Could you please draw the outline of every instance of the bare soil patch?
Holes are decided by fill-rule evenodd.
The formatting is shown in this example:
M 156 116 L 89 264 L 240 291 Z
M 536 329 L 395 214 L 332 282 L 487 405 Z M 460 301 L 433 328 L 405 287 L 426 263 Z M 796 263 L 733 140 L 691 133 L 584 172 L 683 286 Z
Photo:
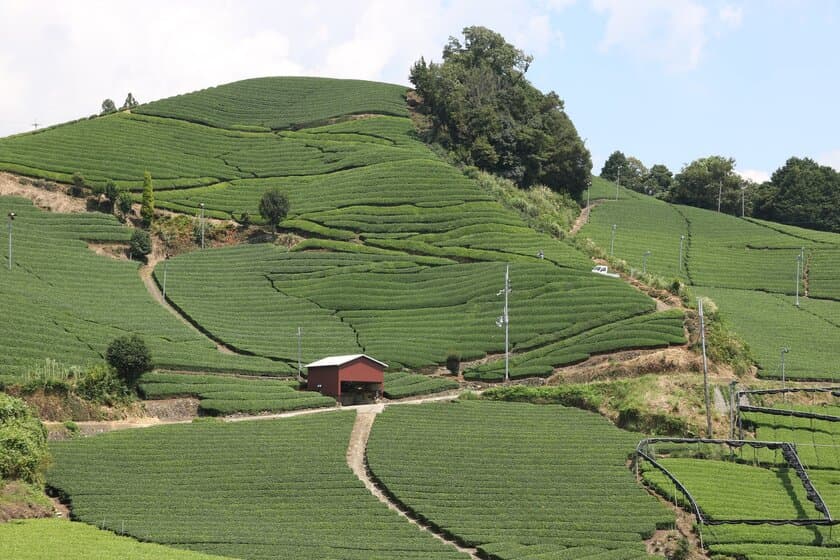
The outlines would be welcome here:
M 0 195 L 20 196 L 29 199 L 38 207 L 44 210 L 61 213 L 78 213 L 87 211 L 85 199 L 73 197 L 67 194 L 68 186 L 45 181 L 46 188 L 41 188 L 31 183 L 31 179 L 20 177 L 7 173 L 0 173 Z
M 0 524 L 15 519 L 27 519 L 53 517 L 55 513 L 46 497 L 35 497 L 29 488 L 17 481 L 12 481 L 0 486 Z
M 646 350 L 631 350 L 595 356 L 578 364 L 557 368 L 552 376 L 548 379 L 547 384 L 578 383 L 633 377 L 654 373 L 687 372 L 702 372 L 702 358 L 684 347 L 669 347 L 664 349 Z

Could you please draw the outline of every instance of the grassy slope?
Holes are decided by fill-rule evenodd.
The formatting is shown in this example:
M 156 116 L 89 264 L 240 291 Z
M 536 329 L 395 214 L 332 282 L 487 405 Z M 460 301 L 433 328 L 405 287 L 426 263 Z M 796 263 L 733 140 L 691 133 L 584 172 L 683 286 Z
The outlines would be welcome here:
M 840 336 L 840 301 L 836 296 L 840 291 L 840 235 L 818 232 L 756 220 L 746 220 L 701 209 L 672 205 L 623 189 L 620 201 L 605 200 L 593 210 L 589 223 L 580 232 L 604 247 L 610 246 L 612 224 L 616 224 L 614 255 L 638 269 L 642 269 L 644 252 L 649 251 L 647 270 L 668 278 L 679 276 L 695 286 L 695 293 L 716 299 L 724 316 L 747 341 L 758 357 L 764 376 L 778 375 L 779 349 L 787 344 L 794 353 L 785 372 L 792 377 L 833 379 L 839 377 L 840 347 L 835 342 Z M 796 258 L 803 247 L 807 264 L 809 298 L 802 298 L 801 311 L 793 306 L 796 283 Z M 680 235 L 685 235 L 683 269 L 679 267 Z M 800 294 L 805 295 L 806 282 L 800 281 Z M 600 184 L 602 194 L 609 190 Z
M 65 491 L 72 501 L 73 515 L 80 520 L 118 530 L 136 538 L 202 552 L 247 559 L 292 558 L 391 559 L 397 550 L 401 559 L 463 558 L 460 554 L 404 520 L 377 501 L 347 467 L 345 456 L 355 413 L 333 412 L 281 420 L 232 423 L 205 423 L 109 433 L 97 437 L 52 444 L 56 465 L 48 476 L 49 483 Z

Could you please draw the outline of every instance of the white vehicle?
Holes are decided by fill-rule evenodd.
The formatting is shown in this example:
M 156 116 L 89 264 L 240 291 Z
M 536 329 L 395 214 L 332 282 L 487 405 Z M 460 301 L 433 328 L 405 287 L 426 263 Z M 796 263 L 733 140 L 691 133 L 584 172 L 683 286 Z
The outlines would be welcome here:
M 613 278 L 618 278 L 621 276 L 616 273 L 609 273 L 608 266 L 604 265 L 596 265 L 592 270 L 593 274 L 594 273 Z

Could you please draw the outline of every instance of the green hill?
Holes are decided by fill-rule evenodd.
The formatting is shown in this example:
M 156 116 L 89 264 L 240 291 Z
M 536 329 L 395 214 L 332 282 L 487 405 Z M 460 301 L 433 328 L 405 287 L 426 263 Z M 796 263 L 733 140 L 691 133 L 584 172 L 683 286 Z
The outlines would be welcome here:
M 591 275 L 591 260 L 570 244 L 531 230 L 516 211 L 504 207 L 473 180 L 445 162 L 416 137 L 403 100 L 404 88 L 367 82 L 297 78 L 269 78 L 233 83 L 144 105 L 133 110 L 0 140 L 0 168 L 64 180 L 77 170 L 93 183 L 114 179 L 122 187 L 139 188 L 146 168 L 154 177 L 157 206 L 193 215 L 203 202 L 208 215 L 223 218 L 258 215 L 258 199 L 267 188 L 276 187 L 288 194 L 292 211 L 282 227 L 307 238 L 290 250 L 274 245 L 246 245 L 189 253 L 171 259 L 167 266 L 167 297 L 180 312 L 209 336 L 242 354 L 272 359 L 224 356 L 206 369 L 262 369 L 276 373 L 290 372 L 297 359 L 297 329 L 302 328 L 304 361 L 338 353 L 369 352 L 395 366 L 423 367 L 442 363 L 451 350 L 468 359 L 503 350 L 503 333 L 493 325 L 500 312 L 504 264 L 512 263 L 511 338 L 515 348 L 535 350 L 619 321 L 636 319 L 631 335 L 615 338 L 600 331 L 598 342 L 523 367 L 523 374 L 549 374 L 553 366 L 585 358 L 590 352 L 682 342 L 681 316 L 671 316 L 664 336 L 659 320 L 645 320 L 654 310 L 653 301 L 622 282 Z M 155 335 L 141 323 L 157 324 L 157 315 L 175 321 L 158 307 L 145 317 L 122 316 L 122 329 Z M 65 329 L 64 337 L 82 336 L 97 351 L 107 343 L 104 332 L 77 334 L 78 326 Z M 162 365 L 200 370 L 208 361 L 195 355 L 191 360 L 167 358 Z M 98 267 L 119 267 L 131 276 L 137 267 L 88 255 Z M 84 283 L 94 292 L 105 279 L 94 276 Z M 491 380 L 502 374 L 492 369 L 473 374 Z M 142 290 L 136 276 L 123 281 L 132 290 Z M 134 293 L 146 306 L 157 307 L 147 294 Z M 25 252 L 17 259 L 21 269 L 31 265 Z M 68 283 L 82 283 L 79 277 L 65 271 Z M 162 269 L 158 265 L 154 278 L 162 285 Z M 152 353 L 159 354 L 166 345 L 155 344 Z M 40 314 L 33 313 L 33 334 Z M 124 280 L 109 280 L 115 288 Z M 107 324 L 106 315 L 95 320 Z
M 693 285 L 696 294 L 709 296 L 718 303 L 722 314 L 747 341 L 759 360 L 763 376 L 780 376 L 780 348 L 791 348 L 786 365 L 786 376 L 808 379 L 837 379 L 840 375 L 840 299 L 840 235 L 814 231 L 752 219 L 744 219 L 707 210 L 670 204 L 622 188 L 618 202 L 605 197 L 592 211 L 589 222 L 581 231 L 581 235 L 589 237 L 602 247 L 613 245 L 614 256 L 640 271 L 645 265 L 648 271 L 668 278 L 679 277 Z M 797 289 L 797 260 L 801 251 L 804 256 L 804 268 L 799 281 L 800 307 L 794 306 Z M 680 264 L 681 235 L 683 260 Z M 608 189 L 598 186 L 602 194 Z

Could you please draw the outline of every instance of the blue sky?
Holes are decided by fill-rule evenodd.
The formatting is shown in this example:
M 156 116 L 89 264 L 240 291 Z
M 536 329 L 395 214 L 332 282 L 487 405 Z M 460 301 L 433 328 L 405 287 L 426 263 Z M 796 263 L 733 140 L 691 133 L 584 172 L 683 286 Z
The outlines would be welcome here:
M 142 8 L 103 1 L 48 2 L 33 0 L 0 0 L 0 136 L 31 130 L 31 123 L 52 124 L 95 113 L 106 96 L 120 104 L 128 91 L 146 101 L 248 77 L 272 75 L 322 75 L 407 83 L 407 70 L 416 58 L 438 59 L 445 40 L 469 25 L 486 25 L 536 58 L 527 76 L 540 89 L 557 91 L 593 155 L 596 175 L 604 159 L 616 148 L 648 164 L 664 163 L 675 171 L 698 157 L 716 154 L 736 158 L 739 171 L 755 179 L 765 178 L 792 156 L 807 156 L 840 169 L 840 94 L 840 2 L 827 0 L 794 1 L 778 0 L 535 0 L 519 2 L 492 0 L 431 0 L 421 3 L 399 0 L 369 0 L 334 2 L 147 0 Z

